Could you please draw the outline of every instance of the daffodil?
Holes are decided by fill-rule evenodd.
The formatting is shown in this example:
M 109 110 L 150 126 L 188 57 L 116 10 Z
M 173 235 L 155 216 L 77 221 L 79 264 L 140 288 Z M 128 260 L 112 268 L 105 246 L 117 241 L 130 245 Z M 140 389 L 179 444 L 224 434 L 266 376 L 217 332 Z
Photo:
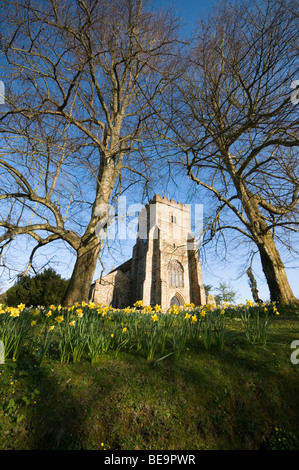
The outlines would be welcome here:
M 151 313 L 152 311 L 152 307 L 150 306 L 146 306 L 145 305 L 144 310 L 146 313 Z
M 60 316 L 55 317 L 55 321 L 58 323 L 60 323 L 64 321 L 64 317 L 62 315 Z
M 273 307 L 273 313 L 276 313 L 274 314 L 279 315 L 279 311 L 278 313 L 277 308 L 274 304 Z
M 19 308 L 11 308 L 10 312 L 10 316 L 13 317 L 19 317 L 20 313 L 20 312 Z
M 173 306 L 169 309 L 169 313 L 175 314 L 176 316 L 179 312 L 179 307 L 176 305 L 171 305 Z
M 83 310 L 80 308 L 76 310 L 76 313 L 80 319 L 81 318 L 83 317 Z
M 158 321 L 158 317 L 157 314 L 155 314 L 151 316 L 151 318 L 154 322 Z

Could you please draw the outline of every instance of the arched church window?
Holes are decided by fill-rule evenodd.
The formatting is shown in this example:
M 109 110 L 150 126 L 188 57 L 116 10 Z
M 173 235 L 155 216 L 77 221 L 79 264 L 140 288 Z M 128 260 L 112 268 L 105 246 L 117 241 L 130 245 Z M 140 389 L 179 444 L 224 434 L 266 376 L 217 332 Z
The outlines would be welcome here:
M 170 302 L 170 306 L 175 305 L 179 307 L 180 305 L 180 303 L 177 297 L 175 296 L 173 297 L 172 298 Z
M 181 264 L 177 261 L 175 260 L 169 264 L 168 271 L 168 278 L 169 286 L 176 287 L 183 287 L 184 285 L 183 272 L 183 268 Z

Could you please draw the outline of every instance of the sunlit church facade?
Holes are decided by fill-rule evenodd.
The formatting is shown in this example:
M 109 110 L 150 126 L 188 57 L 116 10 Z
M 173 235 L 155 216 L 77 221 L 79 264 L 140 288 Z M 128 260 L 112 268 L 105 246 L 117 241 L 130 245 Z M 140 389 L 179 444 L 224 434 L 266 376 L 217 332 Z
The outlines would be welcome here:
M 140 211 L 138 219 L 138 234 L 131 259 L 116 268 L 105 276 L 95 281 L 91 289 L 91 300 L 97 304 L 110 305 L 116 308 L 123 308 L 133 305 L 137 300 L 142 300 L 144 305 L 160 305 L 163 311 L 167 311 L 174 304 L 180 306 L 186 303 L 192 303 L 196 305 L 204 305 L 206 302 L 198 244 L 191 230 L 191 207 L 159 195 L 155 195 L 144 208 Z

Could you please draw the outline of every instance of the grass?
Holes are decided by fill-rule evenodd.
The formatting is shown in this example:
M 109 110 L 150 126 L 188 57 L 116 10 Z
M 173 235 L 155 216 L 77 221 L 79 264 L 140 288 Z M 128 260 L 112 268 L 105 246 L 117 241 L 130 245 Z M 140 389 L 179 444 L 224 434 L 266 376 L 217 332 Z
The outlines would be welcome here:
M 172 338 L 174 324 L 170 325 L 164 347 L 149 355 L 146 343 L 137 345 L 136 335 L 117 351 L 118 341 L 93 362 L 86 349 L 78 361 L 60 361 L 58 340 L 52 343 L 41 364 L 39 353 L 27 343 L 17 359 L 9 356 L 0 367 L 0 449 L 134 450 L 145 450 L 299 449 L 299 365 L 291 362 L 291 343 L 299 338 L 299 311 L 288 309 L 270 317 L 266 339 L 247 341 L 246 328 L 239 315 L 224 314 L 225 341 L 213 341 L 207 348 L 201 331 L 197 341 L 190 335 L 185 337 L 178 354 L 174 354 Z M 123 337 L 123 317 L 118 317 L 119 323 L 113 325 L 115 336 Z M 147 316 L 149 323 L 141 324 L 142 328 L 156 328 L 159 324 Z M 198 326 L 201 315 L 197 312 L 198 321 L 193 326 Z

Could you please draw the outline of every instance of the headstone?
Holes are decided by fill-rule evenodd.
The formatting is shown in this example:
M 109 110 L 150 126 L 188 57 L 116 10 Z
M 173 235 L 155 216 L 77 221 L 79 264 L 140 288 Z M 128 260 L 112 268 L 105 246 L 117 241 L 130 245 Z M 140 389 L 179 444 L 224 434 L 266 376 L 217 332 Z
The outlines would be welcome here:
M 208 294 L 207 303 L 208 304 L 216 306 L 216 302 L 214 296 L 212 294 Z

